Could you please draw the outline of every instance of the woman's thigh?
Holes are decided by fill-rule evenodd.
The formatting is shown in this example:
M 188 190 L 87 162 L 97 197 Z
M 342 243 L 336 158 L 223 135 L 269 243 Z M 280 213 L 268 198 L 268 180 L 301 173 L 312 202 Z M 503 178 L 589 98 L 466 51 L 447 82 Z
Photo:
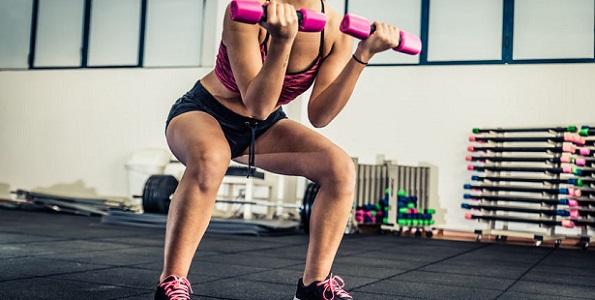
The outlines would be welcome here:
M 203 178 L 216 177 L 214 178 L 223 177 L 231 158 L 230 148 L 218 122 L 213 117 L 202 111 L 193 111 L 179 115 L 172 119 L 168 126 L 166 133 L 167 141 L 171 151 L 178 160 L 186 166 L 186 170 L 194 173 L 193 175 Z
M 302 176 L 319 183 L 326 179 L 333 180 L 353 180 L 355 171 L 352 159 L 347 153 L 327 138 L 311 129 L 299 123 L 289 119 L 284 119 L 279 121 L 257 139 L 255 147 L 255 166 L 274 173 L 286 175 Z M 248 159 L 245 154 L 235 160 L 246 164 Z

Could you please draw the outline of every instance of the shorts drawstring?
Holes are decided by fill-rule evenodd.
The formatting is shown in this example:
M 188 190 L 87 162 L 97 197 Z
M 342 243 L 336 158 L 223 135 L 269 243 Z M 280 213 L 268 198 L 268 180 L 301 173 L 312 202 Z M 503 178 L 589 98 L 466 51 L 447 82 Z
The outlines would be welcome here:
M 248 169 L 247 178 L 249 178 L 251 173 L 253 172 L 253 168 L 255 165 L 255 149 L 256 131 L 258 123 L 259 122 L 253 121 L 255 122 L 245 122 L 246 125 L 250 128 L 251 140 L 249 152 L 249 158 Z

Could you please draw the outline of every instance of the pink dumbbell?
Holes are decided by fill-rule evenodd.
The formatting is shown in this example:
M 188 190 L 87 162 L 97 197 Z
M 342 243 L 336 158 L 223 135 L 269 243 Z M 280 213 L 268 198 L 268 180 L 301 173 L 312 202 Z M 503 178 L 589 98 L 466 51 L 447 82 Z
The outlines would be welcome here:
M 575 224 L 572 220 L 563 220 L 561 223 L 563 227 L 568 228 L 574 228 Z
M 262 6 L 259 2 L 248 0 L 235 0 L 231 2 L 230 11 L 231 20 L 251 24 L 255 24 L 266 21 L 266 7 Z M 305 32 L 319 32 L 323 30 L 326 24 L 326 15 L 320 12 L 301 8 L 303 9 L 296 11 L 298 18 L 300 24 L 298 30 Z
M 568 195 L 577 197 L 581 197 L 582 195 L 582 191 L 579 189 L 568 188 Z
M 576 147 L 574 145 L 566 143 L 564 143 L 562 147 L 563 151 L 564 152 L 568 153 L 572 153 L 574 154 L 576 150 Z
M 367 39 L 375 30 L 375 26 L 370 24 L 370 22 L 365 18 L 347 13 L 342 20 L 340 26 L 340 30 L 344 33 L 359 39 Z M 404 31 L 400 31 L 400 38 L 399 45 L 392 50 L 412 55 L 416 55 L 420 53 L 422 48 L 422 44 L 420 38 L 414 35 Z
M 582 158 L 576 158 L 575 160 L 575 164 L 579 166 L 586 166 L 586 159 Z

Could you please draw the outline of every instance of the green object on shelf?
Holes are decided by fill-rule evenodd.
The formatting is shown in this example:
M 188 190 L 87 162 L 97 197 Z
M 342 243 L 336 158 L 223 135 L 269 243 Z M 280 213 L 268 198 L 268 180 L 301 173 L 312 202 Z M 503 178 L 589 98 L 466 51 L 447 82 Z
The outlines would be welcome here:
M 576 127 L 578 126 L 571 126 L 573 125 L 567 127 L 567 129 L 568 132 L 576 132 L 578 128 Z
M 376 210 L 378 211 L 382 210 L 382 206 L 378 203 L 376 205 Z
M 403 189 L 399 189 L 397 193 L 397 196 L 406 197 L 407 197 L 407 192 Z
M 589 134 L 589 130 L 586 128 L 584 128 L 579 131 L 579 135 L 584 136 L 588 136 Z
M 581 175 L 581 170 L 577 168 L 572 168 L 572 174 L 577 175 Z
M 388 217 L 384 217 L 382 221 L 384 225 L 385 224 L 388 224 Z
M 435 214 L 436 210 L 435 212 L 435 209 L 426 209 L 426 213 L 429 214 Z
M 584 184 L 582 179 L 577 179 L 576 185 L 579 186 L 583 186 Z
M 411 226 L 412 222 L 413 221 L 408 219 L 406 220 L 405 221 L 405 225 L 407 226 Z
M 473 130 L 473 134 L 474 132 L 475 134 L 479 133 L 480 129 L 478 128 L 473 128 L 472 132 Z
M 409 208 L 400 208 L 399 211 L 399 213 L 405 214 L 409 214 Z
M 413 220 L 412 221 L 412 225 L 414 226 L 418 226 L 419 224 L 419 220 L 415 219 Z
M 370 211 L 371 214 L 374 218 L 376 216 L 377 212 L 375 211 Z
M 412 209 L 415 208 L 416 205 L 414 204 L 416 203 L 410 202 L 408 204 L 407 202 L 407 207 Z
M 401 226 L 405 226 L 407 224 L 407 220 L 405 219 L 400 219 L 396 222 Z
M 433 220 L 429 220 L 429 225 L 434 225 L 435 223 L 435 221 Z

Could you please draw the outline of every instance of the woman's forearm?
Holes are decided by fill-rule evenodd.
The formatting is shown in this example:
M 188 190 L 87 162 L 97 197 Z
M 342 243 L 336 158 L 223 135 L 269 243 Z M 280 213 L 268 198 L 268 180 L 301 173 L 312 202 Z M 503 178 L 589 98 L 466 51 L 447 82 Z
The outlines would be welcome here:
M 324 127 L 330 123 L 341 111 L 346 105 L 354 90 L 356 83 L 365 67 L 365 65 L 359 57 L 367 57 L 365 61 L 367 62 L 371 56 L 361 54 L 358 58 L 360 62 L 353 58 L 349 60 L 341 72 L 327 88 L 317 96 L 309 102 L 308 109 L 308 113 L 312 126 L 319 128 Z M 354 55 L 358 56 L 358 51 Z
M 243 98 L 245 104 L 253 118 L 262 120 L 266 119 L 276 106 L 282 89 L 285 74 L 287 70 L 287 66 L 292 43 L 290 42 L 279 42 L 271 41 L 267 57 L 263 64 L 262 68 L 250 83 Z

